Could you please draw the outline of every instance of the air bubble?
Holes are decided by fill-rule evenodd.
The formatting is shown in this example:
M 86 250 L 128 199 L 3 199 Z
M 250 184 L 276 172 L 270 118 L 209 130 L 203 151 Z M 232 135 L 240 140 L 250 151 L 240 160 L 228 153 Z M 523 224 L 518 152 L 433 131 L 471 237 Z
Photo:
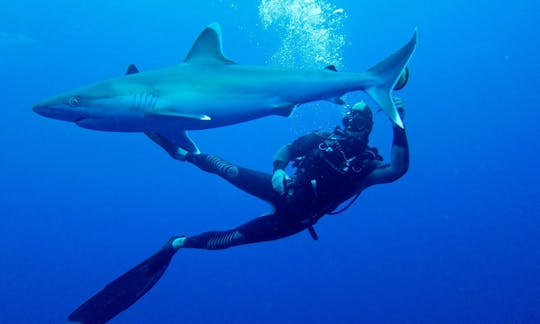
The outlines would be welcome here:
M 343 32 L 343 23 L 347 16 L 344 9 L 338 8 L 333 4 L 325 0 L 261 0 L 259 7 L 259 14 L 262 25 L 265 29 L 270 29 L 279 33 L 281 41 L 280 46 L 271 57 L 270 64 L 307 69 L 319 68 L 331 64 L 338 67 L 342 67 L 342 50 L 347 41 Z

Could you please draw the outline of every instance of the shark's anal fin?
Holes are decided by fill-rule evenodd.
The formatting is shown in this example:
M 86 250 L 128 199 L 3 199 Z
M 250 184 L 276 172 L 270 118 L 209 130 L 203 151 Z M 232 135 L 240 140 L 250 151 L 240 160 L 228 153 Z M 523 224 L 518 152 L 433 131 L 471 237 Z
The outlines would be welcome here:
M 204 29 L 195 42 L 184 61 L 187 63 L 212 64 L 236 64 L 233 61 L 225 57 L 222 50 L 222 42 L 221 29 L 218 23 L 212 23 Z
M 400 77 L 402 72 L 406 67 L 416 47 L 417 41 L 417 31 L 415 30 L 413 35 L 409 42 L 396 52 L 370 68 L 367 72 L 376 80 L 375 85 L 365 89 L 365 91 L 389 117 L 395 124 L 402 128 L 404 127 L 403 123 L 395 106 L 391 96 L 391 92 L 394 88 Z
M 127 75 L 139 73 L 139 71 L 138 69 L 134 64 L 130 64 L 127 69 L 125 74 Z

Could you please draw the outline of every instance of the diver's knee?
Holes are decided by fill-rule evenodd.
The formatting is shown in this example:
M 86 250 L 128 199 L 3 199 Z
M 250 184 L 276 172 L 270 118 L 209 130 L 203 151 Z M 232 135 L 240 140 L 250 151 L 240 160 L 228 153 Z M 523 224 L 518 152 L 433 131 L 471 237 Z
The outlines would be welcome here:
M 239 173 L 239 168 L 235 165 L 228 162 L 219 157 L 211 155 L 206 155 L 206 161 L 209 167 L 210 167 L 218 174 L 228 179 L 232 179 L 237 177 Z
M 230 166 L 232 167 L 227 168 L 226 172 L 226 176 L 228 179 L 232 179 L 237 177 L 239 173 L 239 171 L 238 167 L 233 165 L 234 166 Z

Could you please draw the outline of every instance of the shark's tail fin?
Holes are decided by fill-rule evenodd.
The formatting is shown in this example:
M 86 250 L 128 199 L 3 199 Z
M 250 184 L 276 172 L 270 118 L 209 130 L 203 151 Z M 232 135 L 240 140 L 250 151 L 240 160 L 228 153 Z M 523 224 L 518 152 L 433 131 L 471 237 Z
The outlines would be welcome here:
M 397 126 L 404 128 L 403 123 L 392 100 L 391 93 L 395 86 L 402 72 L 406 67 L 415 49 L 417 40 L 417 32 L 415 29 L 413 36 L 407 44 L 393 54 L 386 58 L 369 69 L 367 72 L 372 74 L 372 75 L 376 81 L 374 86 L 369 87 L 364 90 L 389 117 Z

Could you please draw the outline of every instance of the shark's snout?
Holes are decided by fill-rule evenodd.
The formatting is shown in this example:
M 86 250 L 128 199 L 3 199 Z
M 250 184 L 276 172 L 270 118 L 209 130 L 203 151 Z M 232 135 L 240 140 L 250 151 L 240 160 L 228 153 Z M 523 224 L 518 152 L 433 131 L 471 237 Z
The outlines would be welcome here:
M 40 105 L 34 105 L 32 108 L 33 111 L 38 114 L 43 116 L 47 117 L 49 111 L 50 111 L 46 106 Z
M 37 104 L 33 106 L 32 110 L 36 113 L 40 115 L 45 117 L 59 119 L 62 115 L 62 111 L 59 109 L 42 104 Z
M 66 121 L 75 122 L 85 117 L 81 112 L 77 112 L 70 109 L 66 109 L 66 107 L 58 107 L 40 103 L 39 103 L 32 107 L 33 111 L 38 114 L 45 117 L 55 119 Z

